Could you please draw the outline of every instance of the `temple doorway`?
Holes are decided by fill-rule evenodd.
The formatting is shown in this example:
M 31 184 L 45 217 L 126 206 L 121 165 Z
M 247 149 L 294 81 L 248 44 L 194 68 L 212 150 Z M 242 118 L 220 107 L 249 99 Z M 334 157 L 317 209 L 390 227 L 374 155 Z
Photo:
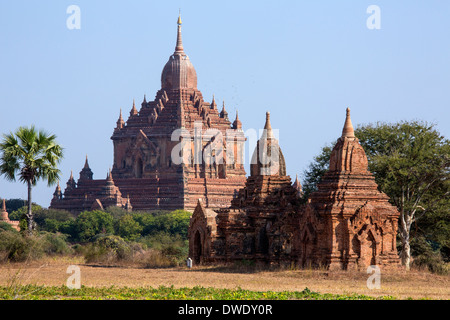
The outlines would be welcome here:
M 194 255 L 193 259 L 195 264 L 200 264 L 202 256 L 202 249 L 201 236 L 199 231 L 197 230 L 194 237 Z

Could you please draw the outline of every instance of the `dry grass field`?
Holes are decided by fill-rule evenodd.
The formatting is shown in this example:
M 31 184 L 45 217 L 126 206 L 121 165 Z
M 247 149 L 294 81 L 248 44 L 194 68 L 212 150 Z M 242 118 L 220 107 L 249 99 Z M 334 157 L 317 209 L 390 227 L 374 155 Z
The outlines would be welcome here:
M 225 289 L 234 289 L 239 288 L 256 291 L 301 291 L 306 288 L 320 293 L 343 294 L 359 294 L 377 297 L 382 296 L 392 296 L 398 299 L 450 299 L 450 277 L 432 274 L 426 271 L 419 271 L 415 270 L 408 272 L 402 270 L 381 272 L 381 288 L 369 290 L 367 286 L 367 279 L 369 275 L 364 272 L 332 272 L 324 270 L 257 270 L 246 268 L 224 267 L 196 267 L 192 269 L 183 268 L 147 269 L 129 267 L 105 267 L 85 264 L 83 258 L 46 258 L 48 259 L 26 263 L 11 263 L 0 265 L 0 286 L 7 286 L 13 283 L 23 285 L 28 284 L 50 286 L 65 286 L 68 276 L 67 269 L 68 265 L 79 265 L 81 272 L 81 285 L 88 287 L 124 287 L 133 288 L 146 287 L 173 286 L 177 288 L 201 286 Z

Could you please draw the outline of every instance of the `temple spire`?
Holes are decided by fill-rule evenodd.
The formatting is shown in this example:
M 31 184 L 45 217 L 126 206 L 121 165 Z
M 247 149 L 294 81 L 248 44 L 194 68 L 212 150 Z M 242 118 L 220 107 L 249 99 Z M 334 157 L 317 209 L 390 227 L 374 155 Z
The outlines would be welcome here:
M 2 209 L 0 213 L 0 221 L 7 222 L 9 221 L 9 217 L 8 213 L 6 209 L 6 203 L 4 198 L 2 201 Z
M 215 97 L 213 93 L 213 98 L 211 104 L 211 109 L 217 109 L 217 103 L 215 101 Z
M 236 109 L 236 118 L 234 122 L 233 123 L 233 129 L 242 129 L 242 124 L 240 120 L 239 121 L 238 112 Z
M 342 134 L 343 139 L 344 137 L 351 138 L 355 138 L 353 125 L 352 124 L 350 114 L 350 108 L 347 108 L 346 113 L 346 118 Z
M 93 173 L 89 166 L 88 160 L 88 156 L 86 155 L 85 165 L 84 166 L 80 173 L 80 180 L 92 180 L 93 178 Z
M 125 123 L 125 122 L 122 116 L 122 109 L 120 109 L 120 113 L 119 118 L 117 122 L 117 127 L 115 128 L 119 129 L 122 129 L 124 127 Z
M 110 168 L 107 175 L 107 181 L 113 181 L 111 170 Z
M 56 200 L 61 200 L 62 198 L 62 194 L 60 184 L 58 179 L 57 187 L 56 185 L 55 192 L 53 194 L 53 199 Z
M 273 134 L 270 119 L 270 112 L 266 112 L 266 122 L 264 127 L 265 131 L 265 133 L 267 136 L 267 138 L 273 138 Z
M 294 183 L 293 186 L 296 191 L 296 195 L 299 197 L 302 197 L 303 195 L 302 186 L 298 178 L 298 176 L 296 173 L 296 178 Z
M 86 158 L 84 167 L 85 169 L 89 169 L 88 158 L 88 157 L 86 154 Z
M 133 98 L 133 106 L 131 111 L 130 112 L 130 116 L 134 116 L 138 114 L 138 111 L 135 105 L 135 101 Z M 144 99 L 145 101 L 145 97 L 144 95 Z
M 182 42 L 181 25 L 182 27 L 181 14 L 180 12 L 177 23 L 178 25 L 177 37 L 177 41 L 175 50 L 175 54 L 184 54 L 184 50 Z
M 220 113 L 220 117 L 226 119 L 228 119 L 228 114 L 225 108 L 225 103 L 223 100 L 223 104 L 222 111 Z

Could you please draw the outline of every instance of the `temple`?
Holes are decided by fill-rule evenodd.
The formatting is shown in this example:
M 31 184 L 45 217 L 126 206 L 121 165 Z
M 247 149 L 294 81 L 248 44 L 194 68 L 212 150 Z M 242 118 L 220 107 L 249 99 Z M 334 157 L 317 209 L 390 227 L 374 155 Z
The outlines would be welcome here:
M 271 134 L 270 113 L 266 115 L 265 133 L 257 144 L 254 155 L 257 161 L 251 164 L 251 174 L 248 178 L 244 187 L 228 208 L 216 209 L 208 207 L 200 198 L 190 221 L 189 232 L 189 254 L 197 264 L 231 262 L 239 260 L 248 260 L 272 264 L 294 265 L 302 267 L 324 267 L 330 269 L 361 269 L 371 265 L 394 266 L 400 264 L 396 248 L 397 225 L 399 214 L 398 210 L 388 202 L 388 197 L 378 190 L 374 177 L 368 170 L 368 163 L 366 155 L 354 132 L 348 108 L 343 133 L 332 151 L 329 170 L 318 185 L 318 190 L 311 194 L 306 204 L 301 202 L 302 192 L 298 179 L 292 185 L 290 177 L 286 175 L 286 165 L 279 143 Z M 266 156 L 269 160 L 261 161 Z
M 58 183 L 50 207 L 78 213 L 85 210 L 104 209 L 112 206 L 130 210 L 167 210 L 184 209 L 193 212 L 188 230 L 189 254 L 195 264 L 210 263 L 224 263 L 242 260 L 250 260 L 262 263 L 318 267 L 333 269 L 362 269 L 370 265 L 395 266 L 399 264 L 396 243 L 397 226 L 399 214 L 398 209 L 390 204 L 388 196 L 379 190 L 372 173 L 368 172 L 368 161 L 364 150 L 356 137 L 348 108 L 342 132 L 332 152 L 328 171 L 306 202 L 297 176 L 294 184 L 287 175 L 286 163 L 280 144 L 273 131 L 269 111 L 266 116 L 263 134 L 257 142 L 250 164 L 250 175 L 246 177 L 242 159 L 245 138 L 237 112 L 234 122 L 230 122 L 224 102 L 220 111 L 213 95 L 212 102 L 206 102 L 197 87 L 197 74 L 184 49 L 181 32 L 182 22 L 179 16 L 175 50 L 164 67 L 161 76 L 161 87 L 153 101 L 147 102 L 146 95 L 138 110 L 134 100 L 126 122 L 121 111 L 112 136 L 114 151 L 113 165 L 104 179 L 94 181 L 87 157 L 77 182 L 71 174 L 63 193 Z
M 182 22 L 179 16 L 175 50 L 164 67 L 161 76 L 161 87 L 153 101 L 147 102 L 145 95 L 139 109 L 134 100 L 128 119 L 124 120 L 121 109 L 112 137 L 114 153 L 112 170 L 106 175 L 106 179 L 94 180 L 87 158 L 78 180 L 71 175 L 64 192 L 57 185 L 50 207 L 56 209 L 63 209 L 76 213 L 93 209 L 114 206 L 130 210 L 171 210 L 180 209 L 193 210 L 200 198 L 207 204 L 218 208 L 227 206 L 245 184 L 246 176 L 242 161 L 227 161 L 241 158 L 240 147 L 245 141 L 241 123 L 236 113 L 236 120 L 231 124 L 224 102 L 220 112 L 213 96 L 211 103 L 206 101 L 197 87 L 197 75 L 194 67 L 184 50 L 182 39 Z M 225 139 L 231 136 L 233 143 Z M 175 150 L 180 150 L 174 156 Z

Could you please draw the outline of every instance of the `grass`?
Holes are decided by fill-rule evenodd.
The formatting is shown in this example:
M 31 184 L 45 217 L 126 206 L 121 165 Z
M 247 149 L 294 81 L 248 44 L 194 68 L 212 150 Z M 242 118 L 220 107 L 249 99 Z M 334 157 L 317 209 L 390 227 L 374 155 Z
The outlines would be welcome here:
M 407 272 L 403 270 L 382 271 L 381 289 L 369 290 L 366 284 L 368 274 L 364 272 L 317 270 L 300 270 L 248 267 L 232 265 L 226 266 L 200 266 L 189 269 L 185 267 L 159 268 L 128 266 L 105 266 L 87 263 L 82 256 L 47 257 L 39 260 L 0 264 L 0 299 L 158 299 L 222 299 L 250 299 L 254 300 L 267 299 L 273 300 L 294 299 L 440 299 L 450 300 L 450 277 L 432 274 L 424 271 L 414 270 Z M 78 290 L 71 290 L 65 286 L 69 276 L 67 269 L 71 265 L 80 266 L 82 288 Z
M 54 287 L 31 285 L 25 285 L 18 287 L 0 287 L 0 299 L 3 300 L 391 300 L 397 298 L 390 296 L 373 297 L 364 295 L 352 294 L 347 295 L 333 294 L 324 294 L 312 291 L 306 288 L 302 291 L 252 291 L 239 288 L 235 289 L 228 289 L 206 288 L 198 286 L 191 288 L 178 288 L 162 286 L 155 288 L 134 288 L 122 287 L 96 288 L 83 286 L 79 289 L 70 289 L 66 286 Z

